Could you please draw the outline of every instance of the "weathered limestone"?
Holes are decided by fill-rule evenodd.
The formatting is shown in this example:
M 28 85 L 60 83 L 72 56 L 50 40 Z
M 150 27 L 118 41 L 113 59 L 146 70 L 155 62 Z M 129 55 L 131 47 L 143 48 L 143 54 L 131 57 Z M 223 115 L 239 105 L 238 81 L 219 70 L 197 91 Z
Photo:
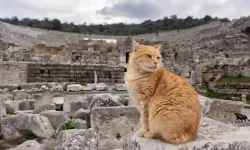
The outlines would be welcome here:
M 87 124 L 88 129 L 90 126 L 90 110 L 86 109 L 81 109 L 83 108 L 80 109 L 73 114 L 73 119 L 78 119 L 85 120 Z
M 22 133 L 29 132 L 30 132 L 37 136 L 38 137 L 43 138 L 47 138 L 51 137 L 54 133 L 54 131 L 49 120 L 46 117 L 34 114 L 20 113 L 20 114 L 9 116 L 3 119 L 2 122 L 2 134 L 5 140 L 13 140 L 24 137 L 23 136 Z
M 115 148 L 121 148 L 125 141 L 129 133 L 136 131 L 136 130 L 139 126 L 139 120 L 140 114 L 136 107 L 125 107 L 119 106 L 121 107 L 108 107 L 104 108 L 100 107 L 93 108 L 91 114 L 91 127 L 97 132 L 98 142 L 98 148 L 99 150 L 103 150 Z
M 1 126 L 2 122 L 2 116 L 5 115 L 6 115 L 6 110 L 5 106 L 4 101 L 0 99 L 0 130 L 1 132 L 1 128 L 2 124 Z M 0 131 L 0 138 L 2 134 Z
M 88 102 L 86 101 L 71 101 L 70 104 L 70 114 L 73 114 L 77 111 L 82 108 L 83 109 L 88 109 Z
M 55 97 L 51 100 L 53 101 L 51 102 L 55 104 L 55 108 L 56 110 L 60 110 L 63 109 L 64 97 Z
M 27 82 L 27 64 L 18 62 L 4 62 L 0 61 L 0 83 L 5 84 L 10 84 L 10 83 L 14 84 L 18 84 Z
M 89 108 L 90 110 L 94 108 L 95 107 L 108 107 L 117 106 L 121 106 L 123 105 L 119 102 L 113 99 L 111 94 L 97 94 L 99 95 L 94 95 L 92 100 L 89 106 Z
M 85 120 L 77 119 L 72 119 L 72 123 L 74 124 L 75 129 L 87 129 L 88 127 L 87 126 L 87 122 Z
M 0 99 L 0 118 L 2 114 L 3 115 L 6 115 L 6 108 L 4 102 L 4 100 Z
M 70 111 L 70 103 L 74 101 L 83 101 L 83 96 L 79 95 L 66 95 L 64 98 L 63 109 L 64 111 L 69 113 Z
M 6 150 L 44 150 L 44 146 L 40 144 L 35 140 L 27 140 L 27 141 L 23 143 L 20 145 L 19 145 L 16 147 L 8 149 Z
M 34 108 L 36 109 L 33 111 L 33 114 L 38 114 L 44 111 L 51 110 L 55 110 L 55 104 L 51 103 L 52 104 L 47 104 L 43 105 L 38 108 Z
M 92 91 L 93 89 L 93 87 L 91 86 L 81 86 L 81 91 Z
M 99 91 L 106 91 L 108 88 L 109 87 L 105 84 L 97 84 L 95 87 L 96 90 Z
M 46 108 L 43 106 L 47 106 L 51 105 L 53 96 L 53 93 L 50 91 L 46 91 L 44 92 L 43 93 L 43 94 L 41 98 L 42 99 L 40 99 L 36 101 L 35 100 L 34 107 L 35 105 L 35 110 L 38 110 L 42 108 L 42 107 Z M 48 110 L 50 109 L 45 109 Z
M 226 100 L 211 99 L 207 101 L 206 102 L 206 109 L 204 113 L 206 117 L 223 122 L 230 122 L 236 120 L 236 117 L 234 113 L 242 113 L 243 109 L 243 107 L 244 103 L 240 102 L 238 102 Z
M 24 101 L 19 101 L 19 110 L 31 110 L 31 105 L 30 105 L 33 101 L 32 102 L 27 100 L 22 100 Z M 34 108 L 34 107 L 33 106 L 33 108 Z
M 39 114 L 42 116 L 44 116 L 48 118 L 53 128 L 56 130 L 59 125 L 64 123 L 70 120 L 66 112 L 61 111 L 49 110 L 48 111 L 44 111 Z
M 90 118 L 88 117 L 90 114 L 90 110 L 81 108 L 82 109 L 77 110 L 73 115 L 73 118 L 76 119 L 89 120 L 86 118 Z
M 76 92 L 81 90 L 81 85 L 79 84 L 71 84 L 67 86 L 67 91 Z
M 17 91 L 13 93 L 14 99 L 16 101 L 20 100 L 24 100 L 31 99 L 31 96 L 25 92 L 21 91 Z
M 198 137 L 198 138 L 193 141 L 188 142 L 184 144 L 176 145 L 169 144 L 160 140 L 148 139 L 139 137 L 134 134 L 127 139 L 126 143 L 123 148 L 126 150 L 181 150 L 194 150 L 213 149 L 242 150 L 249 149 L 250 145 L 250 139 L 249 135 L 250 133 L 250 129 L 249 127 L 241 128 L 237 128 L 233 126 L 222 123 L 208 118 L 202 118 L 199 130 Z
M 17 112 L 19 109 L 19 101 L 8 101 L 10 100 L 4 102 L 7 114 L 8 113 L 13 112 Z
M 5 100 L 9 100 L 13 101 L 14 99 L 13 94 L 7 93 L 5 94 L 0 94 L 0 100 L 7 101 Z
M 116 90 L 119 91 L 126 91 L 127 90 L 124 84 L 116 84 L 115 87 Z
M 55 149 L 58 150 L 97 150 L 97 136 L 94 130 L 92 129 L 73 129 L 71 130 L 61 131 L 57 137 L 56 144 L 57 145 Z

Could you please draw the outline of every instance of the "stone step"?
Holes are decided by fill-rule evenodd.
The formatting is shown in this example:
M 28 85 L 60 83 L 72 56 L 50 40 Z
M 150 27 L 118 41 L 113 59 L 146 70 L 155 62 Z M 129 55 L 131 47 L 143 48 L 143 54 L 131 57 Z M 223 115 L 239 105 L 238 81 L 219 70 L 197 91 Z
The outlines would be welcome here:
M 226 124 L 207 118 L 202 118 L 197 139 L 194 140 L 183 144 L 177 145 L 172 145 L 160 140 L 142 138 L 137 136 L 134 134 L 129 137 L 124 146 L 124 150 L 139 150 L 137 149 L 146 150 L 178 150 L 182 149 L 189 150 L 200 149 L 198 150 L 205 149 L 215 149 L 238 150 L 249 150 L 250 148 L 250 127 L 243 127 L 239 128 Z

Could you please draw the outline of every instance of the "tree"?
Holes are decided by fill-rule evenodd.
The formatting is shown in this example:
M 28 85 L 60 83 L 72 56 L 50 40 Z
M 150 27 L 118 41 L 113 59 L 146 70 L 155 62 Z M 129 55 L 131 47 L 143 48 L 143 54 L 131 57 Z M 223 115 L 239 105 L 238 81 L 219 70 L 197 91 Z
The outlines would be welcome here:
M 227 18 L 224 18 L 219 21 L 223 22 L 227 22 L 231 21 Z
M 60 20 L 56 19 L 52 20 L 52 30 L 56 30 L 61 31 L 62 29 Z
M 16 25 L 19 23 L 19 19 L 15 16 L 13 17 L 12 18 L 10 23 Z
M 103 33 L 104 32 L 104 28 L 102 24 L 100 24 L 99 27 L 99 32 Z
M 204 21 L 207 23 L 212 20 L 212 17 L 208 15 L 207 14 L 204 18 Z

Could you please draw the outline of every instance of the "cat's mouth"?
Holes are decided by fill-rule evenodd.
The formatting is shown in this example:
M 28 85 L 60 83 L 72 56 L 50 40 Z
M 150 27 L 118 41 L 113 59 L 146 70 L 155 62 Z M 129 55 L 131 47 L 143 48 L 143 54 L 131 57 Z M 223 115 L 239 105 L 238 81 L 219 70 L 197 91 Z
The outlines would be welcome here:
M 147 66 L 148 69 L 152 69 L 153 70 L 157 69 L 157 66 Z

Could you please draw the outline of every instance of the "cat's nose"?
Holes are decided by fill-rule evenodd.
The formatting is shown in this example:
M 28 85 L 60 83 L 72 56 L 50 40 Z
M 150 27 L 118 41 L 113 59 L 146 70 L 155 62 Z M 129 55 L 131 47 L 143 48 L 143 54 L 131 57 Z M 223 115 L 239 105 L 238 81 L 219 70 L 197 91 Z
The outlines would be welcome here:
M 158 62 L 154 62 L 155 66 L 157 66 Z

